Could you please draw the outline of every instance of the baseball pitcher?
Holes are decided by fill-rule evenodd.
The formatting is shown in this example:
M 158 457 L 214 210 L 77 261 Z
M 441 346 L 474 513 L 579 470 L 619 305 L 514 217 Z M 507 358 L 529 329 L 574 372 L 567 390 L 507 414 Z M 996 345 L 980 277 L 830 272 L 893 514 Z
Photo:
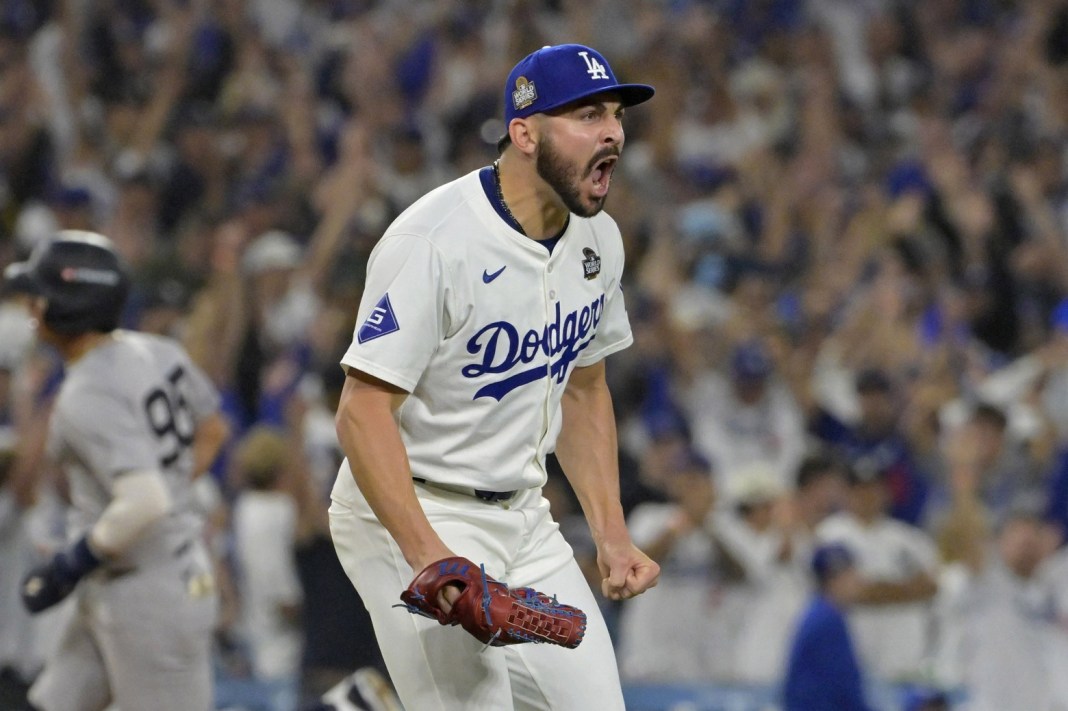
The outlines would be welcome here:
M 401 700 L 408 709 L 528 709 L 623 710 L 623 702 L 613 649 L 596 601 L 542 495 L 546 456 L 555 451 L 583 507 L 597 545 L 604 596 L 626 599 L 655 584 L 659 569 L 628 537 L 619 500 L 616 429 L 604 372 L 604 358 L 632 343 L 621 285 L 624 258 L 619 228 L 602 210 L 624 145 L 623 112 L 653 96 L 649 85 L 618 83 L 604 56 L 581 44 L 546 47 L 518 62 L 504 89 L 507 134 L 499 142 L 500 160 L 437 189 L 417 201 L 392 224 L 373 251 L 353 340 L 341 363 L 348 374 L 337 416 L 337 431 L 346 456 L 333 491 L 331 527 L 339 558 L 371 614 L 383 655 Z

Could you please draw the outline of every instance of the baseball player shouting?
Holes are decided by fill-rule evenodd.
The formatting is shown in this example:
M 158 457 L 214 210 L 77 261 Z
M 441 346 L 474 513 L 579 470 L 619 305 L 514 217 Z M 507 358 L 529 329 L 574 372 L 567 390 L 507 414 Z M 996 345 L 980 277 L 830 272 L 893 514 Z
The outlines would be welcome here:
M 542 495 L 546 455 L 555 451 L 581 503 L 597 545 L 604 596 L 627 599 L 655 585 L 660 568 L 631 543 L 619 501 L 616 430 L 603 359 L 633 341 L 620 285 L 624 259 L 618 227 L 602 209 L 624 144 L 623 109 L 651 98 L 652 86 L 618 83 L 605 58 L 588 46 L 562 45 L 538 49 L 513 67 L 504 91 L 507 134 L 500 140 L 500 160 L 428 193 L 396 219 L 373 251 L 352 345 L 341 361 L 348 373 L 336 421 L 345 455 L 333 493 L 331 527 L 339 558 L 370 612 L 390 675 L 407 709 L 577 709 L 624 709 L 613 648 L 596 602 Z
M 30 690 L 30 702 L 41 711 L 96 711 L 114 703 L 118 708 L 166 711 L 204 711 L 212 707 L 210 646 L 216 603 L 207 552 L 201 542 L 200 523 L 192 505 L 191 475 L 206 470 L 229 431 L 218 410 L 218 393 L 178 344 L 168 339 L 116 329 L 129 287 L 129 278 L 110 241 L 94 232 L 65 231 L 39 245 L 27 261 L 9 266 L 4 274 L 7 288 L 28 295 L 39 338 L 56 348 L 65 362 L 66 374 L 51 415 L 47 451 L 66 477 L 72 506 L 69 520 L 70 546 L 27 575 L 22 585 L 22 600 L 33 614 L 52 607 L 74 592 L 76 608 L 62 634 L 55 654 Z

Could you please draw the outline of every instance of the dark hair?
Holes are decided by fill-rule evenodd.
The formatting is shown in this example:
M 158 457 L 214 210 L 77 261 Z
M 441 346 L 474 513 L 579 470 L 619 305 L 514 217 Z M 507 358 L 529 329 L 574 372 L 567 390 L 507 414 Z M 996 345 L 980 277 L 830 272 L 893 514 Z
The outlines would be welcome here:
M 857 374 L 855 381 L 855 390 L 859 393 L 876 392 L 889 393 L 893 391 L 894 387 L 892 379 L 885 371 L 875 368 L 868 368 Z
M 1001 429 L 1005 429 L 1007 425 L 1008 420 L 1007 416 L 1003 410 L 995 405 L 985 402 L 978 403 L 972 413 L 972 419 L 978 421 L 989 423 Z
M 844 477 L 844 467 L 841 460 L 827 453 L 817 453 L 805 457 L 798 467 L 796 475 L 796 489 L 802 490 L 818 480 L 828 476 Z

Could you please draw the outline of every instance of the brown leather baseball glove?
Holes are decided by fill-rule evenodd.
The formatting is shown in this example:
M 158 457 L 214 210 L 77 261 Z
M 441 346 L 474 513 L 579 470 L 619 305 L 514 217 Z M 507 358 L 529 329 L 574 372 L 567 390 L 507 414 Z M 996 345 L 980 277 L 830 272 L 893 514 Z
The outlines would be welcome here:
M 441 625 L 459 625 L 486 645 L 501 646 L 530 642 L 555 644 L 570 648 L 576 648 L 583 639 L 586 627 L 586 614 L 579 609 L 562 603 L 530 588 L 512 588 L 486 575 L 484 565 L 480 566 L 465 558 L 456 556 L 443 559 L 426 567 L 400 595 L 403 605 L 409 612 L 437 620 Z M 437 605 L 438 593 L 448 584 L 456 585 L 462 591 L 447 614 Z

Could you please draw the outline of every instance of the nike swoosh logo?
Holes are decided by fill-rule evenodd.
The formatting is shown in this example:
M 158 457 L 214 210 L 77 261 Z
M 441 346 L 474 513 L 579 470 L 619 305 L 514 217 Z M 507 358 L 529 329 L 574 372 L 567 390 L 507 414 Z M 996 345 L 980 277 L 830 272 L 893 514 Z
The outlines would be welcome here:
M 489 284 L 499 276 L 506 268 L 506 264 L 498 270 L 492 274 L 485 270 L 484 271 L 482 277 L 484 283 Z

